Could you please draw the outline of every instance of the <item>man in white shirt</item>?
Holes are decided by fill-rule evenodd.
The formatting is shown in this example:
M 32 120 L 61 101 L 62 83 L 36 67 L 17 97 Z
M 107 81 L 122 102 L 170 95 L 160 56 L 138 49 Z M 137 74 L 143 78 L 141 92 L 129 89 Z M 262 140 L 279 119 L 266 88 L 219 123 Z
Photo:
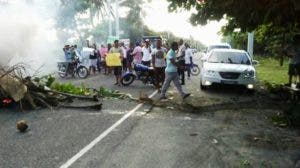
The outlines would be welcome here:
M 185 57 L 184 55 L 185 59 L 185 64 L 188 75 L 188 79 L 190 79 L 191 69 L 193 62 L 193 54 L 192 50 L 187 42 L 186 44 L 185 42 L 185 49 L 186 47 L 185 52 Z
M 123 41 L 121 44 L 121 47 L 120 47 L 122 50 L 123 54 L 122 67 L 123 71 L 127 71 L 128 66 L 127 65 L 127 49 Z
M 177 61 L 179 66 L 178 67 L 178 75 L 180 76 L 181 80 L 181 85 L 185 85 L 185 48 L 186 50 L 183 40 L 184 39 L 180 39 L 179 44 L 178 42 L 179 46 L 179 47 L 177 55 Z
M 145 41 L 145 45 L 142 49 L 143 56 L 142 59 L 142 64 L 150 67 L 151 65 L 151 61 L 152 59 L 151 54 L 151 50 L 150 43 L 149 39 L 146 39 Z

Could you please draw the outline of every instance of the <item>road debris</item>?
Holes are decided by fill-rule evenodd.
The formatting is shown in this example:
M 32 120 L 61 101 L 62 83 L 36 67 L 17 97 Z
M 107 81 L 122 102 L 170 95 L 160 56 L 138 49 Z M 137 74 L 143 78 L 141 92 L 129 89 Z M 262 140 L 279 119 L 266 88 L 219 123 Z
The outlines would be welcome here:
M 171 106 L 168 106 L 165 108 L 173 110 L 175 108 Z
M 192 118 L 190 117 L 184 117 L 184 120 L 192 120 Z
M 199 134 L 197 133 L 191 133 L 190 136 L 197 136 Z
M 16 126 L 19 131 L 20 132 L 24 133 L 24 131 L 25 133 L 28 127 L 27 121 L 23 120 L 21 120 L 17 122 Z
M 215 139 L 213 139 L 212 142 L 213 144 L 217 144 L 219 142 Z

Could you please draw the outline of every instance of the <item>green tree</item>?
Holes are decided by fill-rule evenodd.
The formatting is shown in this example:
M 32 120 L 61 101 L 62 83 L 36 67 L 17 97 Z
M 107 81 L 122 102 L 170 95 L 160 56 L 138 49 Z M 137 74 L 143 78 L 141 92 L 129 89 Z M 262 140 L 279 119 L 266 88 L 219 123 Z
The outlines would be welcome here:
M 208 21 L 213 20 L 220 20 L 224 18 L 228 20 L 228 25 L 227 23 L 225 31 L 232 32 L 236 28 L 240 28 L 243 32 L 247 31 L 251 31 L 255 29 L 261 25 L 267 25 L 271 24 L 276 27 L 293 27 L 298 26 L 300 19 L 300 1 L 296 0 L 278 0 L 274 1 L 266 0 L 225 0 L 227 1 L 219 0 L 167 0 L 170 2 L 169 9 L 171 11 L 175 11 L 181 8 L 188 10 L 195 9 L 196 13 L 195 11 L 191 16 L 191 22 L 194 24 L 200 24 L 205 25 Z
M 220 0 L 167 0 L 170 2 L 169 7 L 169 11 L 176 11 L 182 8 L 188 10 L 195 9 L 195 12 L 191 16 L 190 20 L 192 24 L 200 24 L 204 25 L 208 23 L 208 21 L 215 20 L 220 21 L 221 19 L 225 19 L 229 22 L 223 27 L 222 32 L 225 35 L 230 36 L 231 41 L 235 47 L 240 48 L 245 46 L 246 34 L 243 32 L 255 31 L 256 43 L 256 49 L 259 49 L 261 53 L 267 53 L 276 56 L 280 56 L 281 60 L 281 66 L 283 63 L 283 57 L 281 53 L 282 49 L 299 30 L 300 14 L 300 0 L 278 0 L 274 1 L 266 0 L 228 0 L 224 1 Z M 234 33 L 235 28 L 240 28 L 242 33 Z

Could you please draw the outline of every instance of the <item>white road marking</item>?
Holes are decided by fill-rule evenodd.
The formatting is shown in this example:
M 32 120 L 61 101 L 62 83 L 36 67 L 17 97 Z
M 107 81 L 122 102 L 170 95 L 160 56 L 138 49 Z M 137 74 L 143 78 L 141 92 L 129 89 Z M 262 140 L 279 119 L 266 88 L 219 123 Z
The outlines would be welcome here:
M 75 155 L 71 158 L 65 163 L 59 168 L 68 168 L 81 157 L 91 149 L 104 138 L 117 127 L 134 113 L 141 107 L 142 107 L 144 103 L 140 103 L 133 109 L 127 113 L 119 120 L 109 128 L 106 130 L 95 139 L 82 149 Z M 152 98 L 157 92 L 158 91 L 155 91 L 148 97 Z

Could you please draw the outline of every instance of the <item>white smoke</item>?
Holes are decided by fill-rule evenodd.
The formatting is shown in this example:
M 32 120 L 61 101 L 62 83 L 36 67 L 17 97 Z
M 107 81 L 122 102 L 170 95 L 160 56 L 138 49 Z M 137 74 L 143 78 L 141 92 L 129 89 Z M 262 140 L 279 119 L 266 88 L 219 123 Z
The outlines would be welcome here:
M 56 63 L 59 57 L 63 57 L 60 45 L 56 37 L 56 32 L 54 27 L 55 5 L 56 7 L 55 1 L 52 1 L 45 3 L 45 0 L 36 0 L 30 4 L 26 3 L 22 0 L 14 0 L 5 5 L 0 6 L 0 66 L 11 66 L 19 63 L 23 63 L 29 65 L 33 71 L 38 69 L 42 73 L 48 73 L 56 71 Z

